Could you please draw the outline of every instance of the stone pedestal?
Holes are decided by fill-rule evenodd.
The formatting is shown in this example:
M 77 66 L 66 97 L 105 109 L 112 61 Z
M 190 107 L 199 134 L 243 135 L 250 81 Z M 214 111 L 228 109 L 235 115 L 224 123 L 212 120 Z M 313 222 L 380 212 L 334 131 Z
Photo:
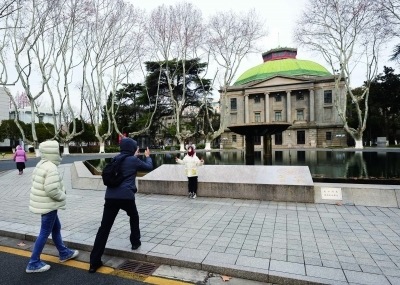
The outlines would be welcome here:
M 198 197 L 212 197 L 261 200 L 272 201 L 281 201 L 305 203 L 314 203 L 314 184 L 312 180 L 311 174 L 307 166 L 261 166 L 239 165 L 205 165 L 198 168 Z M 188 182 L 183 165 L 172 165 L 164 164 L 143 177 L 137 178 L 138 193 L 160 194 L 179 195 L 186 196 Z

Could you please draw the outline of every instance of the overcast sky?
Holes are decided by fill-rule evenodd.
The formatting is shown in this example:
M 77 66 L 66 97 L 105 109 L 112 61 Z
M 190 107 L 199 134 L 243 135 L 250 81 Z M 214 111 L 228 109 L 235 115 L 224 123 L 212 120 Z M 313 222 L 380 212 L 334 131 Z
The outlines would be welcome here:
M 252 8 L 256 8 L 259 13 L 265 18 L 267 28 L 269 32 L 268 35 L 260 45 L 264 47 L 262 52 L 278 47 L 291 47 L 298 48 L 297 57 L 299 59 L 312 60 L 322 65 L 331 72 L 330 68 L 321 56 L 296 46 L 293 41 L 293 36 L 294 24 L 308 0 L 286 0 L 282 1 L 270 0 L 233 0 L 229 1 L 217 0 L 185 0 L 194 4 L 202 11 L 204 19 L 218 11 L 223 11 L 229 9 L 236 11 L 246 11 Z M 151 10 L 162 4 L 169 5 L 173 5 L 180 0 L 128 0 L 138 7 L 145 9 L 149 12 Z M 383 66 L 390 66 L 394 68 L 396 73 L 400 73 L 400 67 L 395 64 L 396 63 L 388 60 L 396 41 L 388 43 L 381 57 L 379 66 L 379 73 L 383 73 Z M 263 63 L 261 53 L 249 55 L 240 67 L 236 75 L 236 79 L 244 72 L 250 68 Z M 355 70 L 351 79 L 353 87 L 358 87 L 362 85 L 365 79 L 365 72 L 360 68 Z
M 202 11 L 204 19 L 213 14 L 219 11 L 223 11 L 227 9 L 231 9 L 235 11 L 246 11 L 252 8 L 256 8 L 265 19 L 266 26 L 269 32 L 267 37 L 260 44 L 263 48 L 262 52 L 278 47 L 291 47 L 298 48 L 297 58 L 299 59 L 312 60 L 324 66 L 331 72 L 329 67 L 321 56 L 309 52 L 303 48 L 299 48 L 293 43 L 293 31 L 295 22 L 302 10 L 307 0 L 286 0 L 282 1 L 266 0 L 262 1 L 258 0 L 233 0 L 229 1 L 217 0 L 202 0 L 198 1 L 192 0 L 187 0 L 187 2 L 191 2 L 197 6 Z M 179 0 L 128 0 L 136 6 L 149 12 L 153 9 L 162 4 L 169 5 L 174 5 Z M 393 41 L 388 44 L 380 58 L 379 73 L 383 72 L 383 65 L 394 67 L 396 73 L 400 73 L 400 68 L 393 62 L 389 61 L 389 56 L 396 42 L 397 41 Z M 242 63 L 236 75 L 236 79 L 244 72 L 250 68 L 262 63 L 261 51 L 260 53 L 249 55 Z M 361 86 L 365 78 L 364 70 L 360 68 L 353 71 L 352 82 L 353 87 Z M 17 86 L 10 88 L 14 94 L 23 90 L 19 83 Z

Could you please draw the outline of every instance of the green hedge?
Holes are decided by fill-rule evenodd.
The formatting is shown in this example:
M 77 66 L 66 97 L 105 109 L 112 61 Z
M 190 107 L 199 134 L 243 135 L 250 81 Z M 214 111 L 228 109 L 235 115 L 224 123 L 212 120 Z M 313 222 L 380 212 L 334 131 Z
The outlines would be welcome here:
M 197 144 L 196 147 L 196 149 L 204 149 L 205 148 L 205 144 Z
M 98 146 L 83 146 L 83 152 L 86 153 L 99 153 L 100 149 L 100 147 Z M 80 146 L 69 146 L 69 152 L 72 153 L 82 153 L 81 148 Z M 61 152 L 63 148 L 61 145 Z
M 120 152 L 120 148 L 119 145 L 115 145 L 117 146 L 106 146 L 105 148 L 105 152 L 108 153 L 118 153 Z

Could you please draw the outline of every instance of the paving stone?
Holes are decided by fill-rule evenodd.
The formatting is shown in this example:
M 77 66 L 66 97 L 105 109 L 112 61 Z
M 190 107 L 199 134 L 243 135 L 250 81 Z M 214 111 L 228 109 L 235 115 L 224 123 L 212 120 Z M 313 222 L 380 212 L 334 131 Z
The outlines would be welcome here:
M 298 256 L 288 255 L 287 257 L 287 261 L 290 262 L 300 263 L 304 263 L 304 258 L 300 256 Z
M 297 250 L 293 250 L 289 249 L 287 252 L 288 255 L 294 256 L 298 256 L 303 257 L 303 251 Z
M 361 270 L 364 272 L 378 274 L 382 274 L 382 273 L 381 269 L 377 266 L 368 265 L 360 264 Z
M 341 269 L 330 268 L 318 266 L 308 265 L 306 265 L 306 268 L 307 276 L 336 280 L 342 281 L 346 281 L 346 277 Z
M 285 254 L 273 253 L 272 252 L 270 256 L 271 260 L 279 260 L 286 261 L 287 259 L 287 255 Z
M 392 285 L 395 285 L 400 284 L 400 278 L 391 276 L 387 276 L 387 278 L 390 282 Z
M 206 262 L 211 262 L 217 261 L 220 263 L 231 264 L 235 264 L 237 259 L 238 259 L 238 255 L 225 253 L 213 252 L 209 252 L 209 254 L 208 254 L 203 262 L 208 263 Z
M 341 269 L 343 267 L 341 266 L 339 261 L 327 260 L 322 259 L 322 266 L 327 267 L 337 268 Z
M 305 269 L 304 264 L 295 263 L 282 261 L 276 260 L 271 260 L 270 263 L 270 271 L 275 271 L 288 273 L 301 275 L 305 275 Z
M 376 263 L 379 267 L 395 268 L 397 268 L 397 265 L 391 261 L 383 261 L 377 260 Z
M 238 265 L 250 267 L 259 268 L 268 270 L 270 261 L 269 259 L 258 258 L 256 257 L 243 256 L 239 256 L 236 262 L 236 265 Z
M 356 263 L 356 261 L 354 257 L 344 256 L 339 255 L 337 256 L 339 261 L 341 262 L 350 263 Z
M 180 251 L 182 250 L 182 247 L 173 246 L 165 245 L 157 245 L 156 247 L 151 250 L 151 252 L 166 254 L 171 255 L 175 255 Z
M 342 269 L 344 270 L 361 271 L 361 270 L 360 266 L 356 263 L 352 263 L 340 262 Z
M 389 276 L 400 277 L 400 269 L 396 267 L 396 268 L 380 267 L 380 268 L 384 275 Z
M 378 285 L 376 284 L 383 285 L 390 285 L 389 281 L 387 279 L 384 275 L 380 275 L 362 272 L 360 272 L 344 270 L 344 272 L 348 281 L 348 282 L 357 284 L 374 285 Z
M 309 258 L 305 257 L 304 259 L 304 263 L 307 264 L 311 265 L 322 266 L 322 260 L 318 258 Z
M 271 254 L 269 253 L 257 251 L 255 253 L 255 257 L 261 257 L 259 258 L 269 259 L 271 258 Z

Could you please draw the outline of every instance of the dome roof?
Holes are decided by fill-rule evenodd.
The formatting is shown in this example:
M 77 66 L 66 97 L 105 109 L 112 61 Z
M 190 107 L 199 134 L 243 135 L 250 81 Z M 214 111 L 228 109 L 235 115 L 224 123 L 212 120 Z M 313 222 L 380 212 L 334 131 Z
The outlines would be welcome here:
M 295 56 L 291 56 L 291 58 L 288 58 L 287 53 L 288 55 L 287 48 L 281 50 L 286 50 L 286 54 L 282 57 L 282 53 L 276 53 L 276 50 L 271 50 L 271 52 L 264 53 L 263 55 L 265 62 L 250 69 L 243 73 L 237 80 L 233 85 L 242 85 L 253 81 L 265 79 L 272 77 L 276 75 L 296 76 L 300 76 L 304 75 L 309 76 L 328 76 L 332 75 L 328 70 L 319 64 L 313 61 L 296 59 Z

